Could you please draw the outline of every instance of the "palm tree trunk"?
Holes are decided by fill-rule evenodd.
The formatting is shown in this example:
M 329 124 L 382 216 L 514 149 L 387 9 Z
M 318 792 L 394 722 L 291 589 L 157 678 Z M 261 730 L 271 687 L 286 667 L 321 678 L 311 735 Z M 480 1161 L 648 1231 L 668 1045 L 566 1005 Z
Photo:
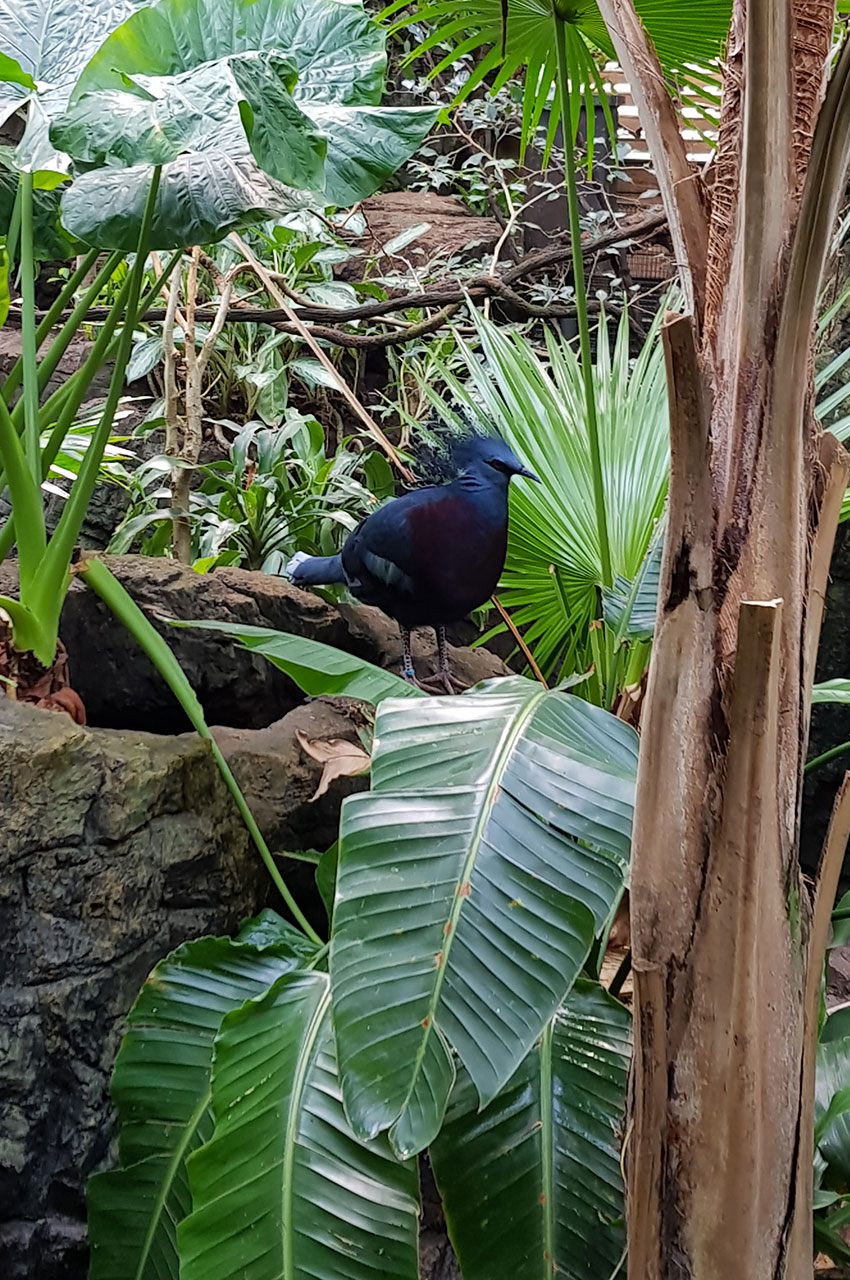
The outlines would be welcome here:
M 823 952 L 825 895 L 814 905 L 797 867 L 800 798 L 812 678 L 828 564 L 848 469 L 848 458 L 831 437 L 819 437 L 812 411 L 811 364 L 817 298 L 837 204 L 847 176 L 850 55 L 845 49 L 824 103 L 822 74 L 832 37 L 833 4 L 811 0 L 736 0 L 730 35 L 715 182 L 710 199 L 697 174 L 683 169 L 684 145 L 654 57 L 629 0 L 600 0 L 600 6 L 642 116 L 681 262 L 690 315 L 669 316 L 663 330 L 670 398 L 671 460 L 670 503 L 657 623 L 643 721 L 630 883 L 635 986 L 635 1053 L 628 1165 L 629 1273 L 643 1280 L 811 1280 L 812 1003 Z M 842 856 L 835 838 L 823 880 Z M 835 826 L 841 832 L 849 805 L 845 798 Z

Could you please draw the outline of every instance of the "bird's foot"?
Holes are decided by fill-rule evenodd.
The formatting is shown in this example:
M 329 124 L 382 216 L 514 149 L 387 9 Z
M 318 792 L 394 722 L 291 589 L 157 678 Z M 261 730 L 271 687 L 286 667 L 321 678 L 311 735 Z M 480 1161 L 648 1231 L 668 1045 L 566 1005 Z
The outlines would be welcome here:
M 453 694 L 462 693 L 466 687 L 449 672 L 445 671 L 439 671 L 432 676 L 418 681 L 418 687 L 426 692 L 439 695 L 444 694 Z

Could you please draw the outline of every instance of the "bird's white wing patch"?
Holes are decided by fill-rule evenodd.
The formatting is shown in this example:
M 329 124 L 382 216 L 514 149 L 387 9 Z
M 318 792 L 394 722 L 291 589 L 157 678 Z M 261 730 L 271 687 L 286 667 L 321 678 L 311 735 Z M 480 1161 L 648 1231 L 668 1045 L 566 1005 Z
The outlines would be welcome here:
M 298 552 L 289 560 L 284 569 L 283 577 L 290 578 L 295 571 L 302 563 L 311 558 L 306 552 Z
M 364 566 L 372 576 L 390 588 L 411 592 L 415 591 L 415 584 L 412 578 L 407 575 L 391 560 L 364 549 L 361 553 L 361 559 Z

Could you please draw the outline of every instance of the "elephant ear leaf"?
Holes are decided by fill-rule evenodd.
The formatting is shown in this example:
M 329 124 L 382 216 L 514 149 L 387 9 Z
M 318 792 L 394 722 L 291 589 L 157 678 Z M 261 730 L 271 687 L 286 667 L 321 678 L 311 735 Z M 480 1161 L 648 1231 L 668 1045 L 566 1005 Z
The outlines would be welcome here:
M 78 77 L 88 61 L 112 30 L 132 14 L 137 6 L 132 0 L 87 0 L 82 4 L 64 0 L 0 0 L 0 124 L 23 106 L 28 113 L 23 137 L 16 151 L 16 166 L 26 170 L 67 171 L 68 159 L 56 150 L 49 138 L 50 122 L 65 109 Z
M 371 792 L 348 798 L 343 807 L 330 965 L 337 1041 L 347 1113 L 357 1133 L 368 1139 L 386 1128 L 399 1155 L 423 1149 L 438 1133 L 454 1076 L 450 1048 L 468 1073 L 482 1105 L 491 1101 L 511 1078 L 579 974 L 597 935 L 605 929 L 623 892 L 631 828 L 638 741 L 634 731 L 614 717 L 571 695 L 541 690 L 539 684 L 518 677 L 491 682 L 460 698 L 383 701 L 376 716 Z
M 100 247 L 132 248 L 154 164 L 164 165 L 151 236 L 154 248 L 172 248 L 214 241 L 235 229 L 303 207 L 352 203 L 372 193 L 413 153 L 437 117 L 438 108 L 380 108 L 386 62 L 385 33 L 356 0 L 299 0 L 298 4 L 256 0 L 162 0 L 136 11 L 103 44 L 79 77 L 68 112 L 51 130 L 55 146 L 64 146 L 81 166 L 98 166 L 77 179 L 63 199 L 63 221 L 80 239 Z M 110 166 L 123 166 L 117 178 Z

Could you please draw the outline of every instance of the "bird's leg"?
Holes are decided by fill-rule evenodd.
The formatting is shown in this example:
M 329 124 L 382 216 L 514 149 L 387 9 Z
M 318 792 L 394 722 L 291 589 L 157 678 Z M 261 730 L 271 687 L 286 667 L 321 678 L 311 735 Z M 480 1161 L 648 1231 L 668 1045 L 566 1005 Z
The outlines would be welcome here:
M 451 694 L 462 691 L 464 686 L 452 676 L 450 668 L 449 651 L 445 628 L 441 626 L 435 629 L 437 640 L 439 665 L 438 672 L 432 677 L 424 681 L 420 681 L 420 687 L 429 691 L 444 692 Z
M 411 653 L 410 631 L 406 628 L 399 626 L 402 644 L 402 678 L 409 683 L 416 684 L 416 678 Z

